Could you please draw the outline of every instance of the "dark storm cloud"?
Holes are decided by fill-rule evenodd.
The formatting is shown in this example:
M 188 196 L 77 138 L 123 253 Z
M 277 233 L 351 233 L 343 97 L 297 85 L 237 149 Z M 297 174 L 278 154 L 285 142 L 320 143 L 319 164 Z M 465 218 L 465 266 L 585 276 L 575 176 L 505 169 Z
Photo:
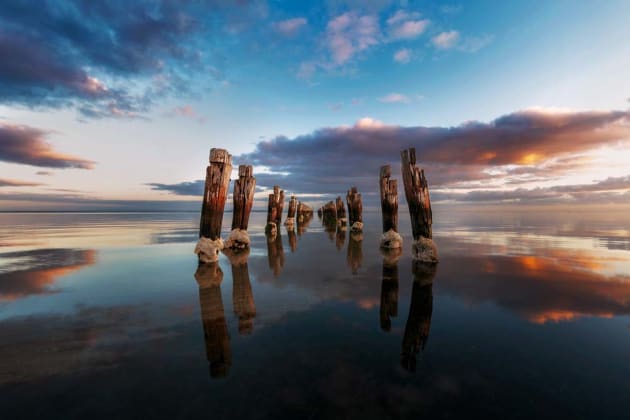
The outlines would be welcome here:
M 59 168 L 71 168 L 92 169 L 95 162 L 77 157 L 60 153 L 54 150 L 45 140 L 46 132 L 32 127 L 7 124 L 0 123 L 0 161 L 30 165 L 42 167 Z
M 181 94 L 187 91 L 189 76 L 208 68 L 201 61 L 200 50 L 210 55 L 212 17 L 217 13 L 233 7 L 239 9 L 247 7 L 248 2 L 194 1 L 97 1 L 67 0 L 34 2 L 23 0 L 0 2 L 0 78 L 0 103 L 33 107 L 55 107 L 75 105 L 84 117 L 123 116 L 128 117 L 147 110 L 155 99 L 167 94 Z

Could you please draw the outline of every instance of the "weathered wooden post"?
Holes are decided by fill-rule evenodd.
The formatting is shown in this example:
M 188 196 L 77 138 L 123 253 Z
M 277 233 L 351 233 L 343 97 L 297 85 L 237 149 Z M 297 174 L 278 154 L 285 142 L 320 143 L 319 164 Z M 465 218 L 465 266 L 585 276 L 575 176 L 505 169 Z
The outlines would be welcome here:
M 248 247 L 250 243 L 250 239 L 247 233 L 248 223 L 254 200 L 256 180 L 253 176 L 253 169 L 251 165 L 239 165 L 239 177 L 234 184 L 233 200 L 234 206 L 233 212 L 232 229 L 225 243 L 226 248 L 241 249 Z
M 239 334 L 243 335 L 250 334 L 253 330 L 253 321 L 256 315 L 256 308 L 249 276 L 248 265 L 248 259 L 250 252 L 250 248 L 235 251 L 227 248 L 223 251 L 230 261 L 232 274 L 233 284 L 232 294 L 233 310 L 239 321 L 238 326 Z
M 288 227 L 286 228 L 291 230 L 294 228 L 296 221 L 296 215 L 298 204 L 297 199 L 295 195 L 292 195 L 290 201 L 289 201 L 287 218 L 284 224 Z
M 313 215 L 312 208 L 308 207 L 310 206 L 302 205 L 307 207 L 311 211 L 306 211 L 301 214 L 298 218 L 297 232 L 298 236 L 301 236 L 307 229 L 313 217 Z M 298 203 L 298 210 L 300 207 L 301 202 L 299 205 Z
M 284 190 L 280 190 L 276 184 L 273 188 L 274 193 L 269 195 L 268 208 L 267 220 L 266 233 L 271 234 L 278 231 L 281 221 L 285 195 Z
M 405 194 L 408 204 L 412 227 L 412 232 L 414 240 L 413 248 L 414 258 L 421 261 L 434 263 L 438 262 L 437 248 L 432 239 L 432 213 L 428 185 L 423 169 L 416 168 L 416 152 L 415 148 L 401 151 L 401 168 L 405 191 Z
M 390 165 L 385 165 L 380 168 L 380 178 L 379 182 L 380 188 L 380 195 L 382 211 L 383 231 L 380 244 L 381 248 L 401 248 L 403 240 L 401 236 L 398 232 L 398 203 L 397 180 L 391 179 L 391 169 Z
M 337 218 L 337 209 L 336 204 L 332 201 L 330 201 L 323 206 L 323 217 L 322 222 L 324 226 L 326 232 L 333 232 L 336 230 Z
M 231 172 L 232 168 L 231 160 L 231 156 L 225 149 L 212 148 L 210 152 L 209 161 L 210 165 L 207 168 L 201 214 L 199 240 L 194 251 L 198 256 L 200 262 L 205 263 L 217 261 L 219 252 L 224 246 L 221 236 L 221 229 L 225 204 L 227 198 Z
M 391 328 L 391 318 L 398 316 L 398 290 L 399 286 L 398 261 L 402 253 L 401 247 L 392 249 L 382 249 L 381 253 L 383 257 L 382 266 L 382 281 L 380 307 L 380 325 L 382 330 L 390 332 Z
M 298 223 L 302 223 L 308 219 L 312 218 L 313 212 L 313 208 L 308 205 L 300 201 L 297 206 L 297 211 Z
M 335 202 L 337 218 L 337 224 L 345 229 L 345 227 L 347 223 L 346 212 L 344 203 L 340 196 L 338 196 Z
M 349 223 L 352 232 L 360 232 L 363 230 L 362 213 L 362 200 L 361 195 L 358 191 L 357 187 L 353 186 L 347 193 L 346 199 L 348 207 L 348 217 Z
M 436 269 L 436 264 L 414 260 L 412 263 L 412 270 L 414 277 L 409 315 L 406 324 L 402 343 L 401 362 L 402 367 L 414 373 L 416 366 L 416 355 L 425 348 L 429 335 L 431 323 L 433 298 L 432 289 L 433 278 L 435 277 Z
M 211 377 L 222 377 L 226 376 L 232 363 L 230 340 L 226 321 L 224 311 L 220 286 L 223 279 L 223 273 L 217 261 L 206 264 L 200 264 L 195 274 L 195 278 L 199 286 L 199 296 L 206 349 L 206 353 Z

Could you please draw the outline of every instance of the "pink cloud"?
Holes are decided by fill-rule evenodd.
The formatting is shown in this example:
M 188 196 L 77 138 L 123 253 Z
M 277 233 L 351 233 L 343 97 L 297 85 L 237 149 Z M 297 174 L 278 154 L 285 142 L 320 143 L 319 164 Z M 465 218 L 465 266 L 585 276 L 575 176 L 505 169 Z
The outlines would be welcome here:
M 295 36 L 299 32 L 302 27 L 306 26 L 307 22 L 306 18 L 294 18 L 281 21 L 273 23 L 272 26 L 275 31 L 281 34 L 286 37 L 291 37 Z

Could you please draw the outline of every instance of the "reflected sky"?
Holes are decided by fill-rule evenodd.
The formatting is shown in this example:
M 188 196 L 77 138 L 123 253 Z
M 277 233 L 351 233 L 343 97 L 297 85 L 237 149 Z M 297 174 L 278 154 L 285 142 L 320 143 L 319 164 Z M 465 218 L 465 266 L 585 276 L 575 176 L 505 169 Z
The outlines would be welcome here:
M 98 410 L 106 416 L 194 417 L 209 410 L 219 418 L 289 416 L 382 418 L 428 413 L 457 416 L 473 412 L 496 418 L 541 415 L 614 418 L 624 405 L 623 393 L 630 390 L 630 256 L 627 245 L 630 217 L 573 213 L 556 214 L 471 212 L 436 209 L 434 232 L 441 259 L 436 269 L 413 263 L 409 234 L 400 255 L 379 251 L 380 213 L 365 213 L 366 230 L 361 235 L 325 226 L 316 218 L 290 232 L 283 227 L 276 237 L 264 236 L 265 213 L 252 213 L 251 248 L 247 253 L 223 252 L 217 264 L 198 267 L 193 251 L 198 225 L 197 214 L 0 214 L 0 410 L 30 417 L 45 416 L 47 407 L 58 406 L 66 418 L 78 417 L 87 410 Z M 410 232 L 407 214 L 400 212 L 400 232 Z M 143 388 L 134 400 L 126 394 Z M 224 224 L 227 231 L 231 214 L 226 214 Z M 244 405 L 243 395 L 254 396 Z M 523 393 L 531 403 L 523 406 Z

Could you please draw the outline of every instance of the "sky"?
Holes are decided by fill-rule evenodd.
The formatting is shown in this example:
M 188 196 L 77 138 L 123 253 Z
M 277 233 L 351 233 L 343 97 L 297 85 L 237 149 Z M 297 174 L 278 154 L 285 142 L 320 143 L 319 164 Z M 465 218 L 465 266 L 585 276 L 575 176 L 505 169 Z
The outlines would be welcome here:
M 198 207 L 210 148 L 226 148 L 233 156 L 233 165 L 254 164 L 260 206 L 274 183 L 316 206 L 356 185 L 368 203 L 376 203 L 379 167 L 391 163 L 394 177 L 400 177 L 400 150 L 415 146 L 419 165 L 425 169 L 433 203 L 547 204 L 630 203 L 630 80 L 627 76 L 630 65 L 630 2 L 555 1 L 551 2 L 333 0 L 317 2 L 227 0 L 103 2 L 61 0 L 40 2 L 9 0 L 0 5 L 0 210 L 163 210 Z

